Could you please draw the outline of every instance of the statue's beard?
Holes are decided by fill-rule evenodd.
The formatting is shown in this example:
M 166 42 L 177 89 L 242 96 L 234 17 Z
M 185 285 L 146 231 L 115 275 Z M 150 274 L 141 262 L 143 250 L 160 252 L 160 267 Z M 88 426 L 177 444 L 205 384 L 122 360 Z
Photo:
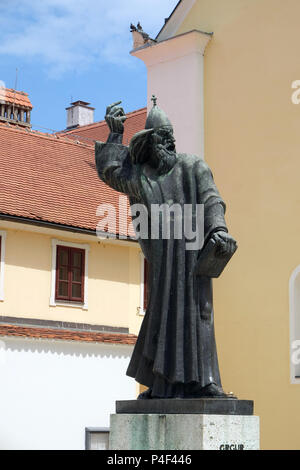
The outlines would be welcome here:
M 176 162 L 177 157 L 175 149 L 175 145 L 167 143 L 167 144 L 163 146 L 157 144 L 153 150 L 157 173 L 160 175 L 167 173 L 172 169 Z

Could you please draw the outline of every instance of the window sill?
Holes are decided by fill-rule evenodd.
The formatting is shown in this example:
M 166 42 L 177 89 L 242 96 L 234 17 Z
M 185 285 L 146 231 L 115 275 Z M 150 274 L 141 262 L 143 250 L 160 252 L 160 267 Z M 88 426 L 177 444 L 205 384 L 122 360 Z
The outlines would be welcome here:
M 79 308 L 83 310 L 88 310 L 88 305 L 83 303 L 77 302 L 57 301 L 53 301 L 55 302 L 50 302 L 50 306 L 53 307 L 60 307 L 58 306 L 64 307 Z

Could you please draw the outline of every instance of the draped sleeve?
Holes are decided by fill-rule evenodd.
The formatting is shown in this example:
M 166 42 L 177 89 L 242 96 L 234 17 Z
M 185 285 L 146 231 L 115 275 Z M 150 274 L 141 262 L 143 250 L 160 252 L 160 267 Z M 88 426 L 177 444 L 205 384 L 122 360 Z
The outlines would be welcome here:
M 97 141 L 95 144 L 95 157 L 98 174 L 101 180 L 114 189 L 118 191 L 126 194 L 131 197 L 138 197 L 140 190 L 139 180 L 137 168 L 131 161 L 128 147 L 122 145 L 122 135 L 111 133 L 106 143 Z

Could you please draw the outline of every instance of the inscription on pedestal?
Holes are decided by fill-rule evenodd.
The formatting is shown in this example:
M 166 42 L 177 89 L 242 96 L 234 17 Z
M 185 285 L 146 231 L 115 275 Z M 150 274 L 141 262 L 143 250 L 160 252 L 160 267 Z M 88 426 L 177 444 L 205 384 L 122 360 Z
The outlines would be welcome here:
M 220 444 L 219 450 L 244 450 L 245 446 L 244 444 L 222 444 L 221 446 Z

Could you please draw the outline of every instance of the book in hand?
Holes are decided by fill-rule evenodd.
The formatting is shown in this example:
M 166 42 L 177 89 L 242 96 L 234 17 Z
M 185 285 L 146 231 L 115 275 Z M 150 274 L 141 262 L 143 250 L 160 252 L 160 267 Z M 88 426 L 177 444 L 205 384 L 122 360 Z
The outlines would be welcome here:
M 204 246 L 201 251 L 199 256 L 197 262 L 194 273 L 199 276 L 204 276 L 208 277 L 215 278 L 219 277 L 222 272 L 236 250 L 237 246 L 232 253 L 218 254 L 218 246 L 216 242 L 213 238 L 210 238 L 208 242 Z

